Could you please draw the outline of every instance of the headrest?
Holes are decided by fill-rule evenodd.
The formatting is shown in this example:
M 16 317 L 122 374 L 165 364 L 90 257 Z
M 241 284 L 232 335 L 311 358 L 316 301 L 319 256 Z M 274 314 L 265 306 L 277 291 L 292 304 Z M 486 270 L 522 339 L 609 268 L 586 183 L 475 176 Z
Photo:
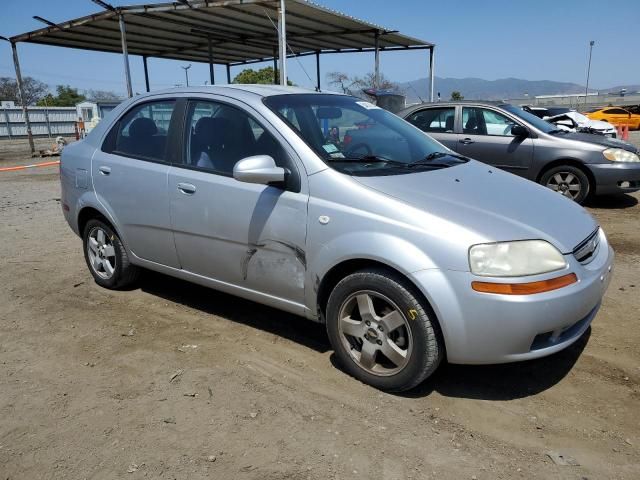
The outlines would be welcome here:
M 134 120 L 129 127 L 129 137 L 142 137 L 153 136 L 158 132 L 157 127 L 154 121 L 145 117 L 141 117 Z
M 196 136 L 202 136 L 206 137 L 215 136 L 220 137 L 224 134 L 226 129 L 228 125 L 228 121 L 226 119 L 218 117 L 213 118 L 211 117 L 202 117 L 197 121 L 194 132 Z

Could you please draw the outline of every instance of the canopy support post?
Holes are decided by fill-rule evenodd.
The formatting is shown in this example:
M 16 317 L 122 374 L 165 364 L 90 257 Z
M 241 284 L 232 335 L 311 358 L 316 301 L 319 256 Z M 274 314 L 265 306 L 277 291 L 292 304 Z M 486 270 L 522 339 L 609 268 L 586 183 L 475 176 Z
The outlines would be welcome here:
M 380 62 L 379 39 L 379 31 L 376 30 L 374 34 L 374 49 L 375 53 L 374 74 L 374 88 L 379 88 L 380 84 Z
M 232 83 L 231 78 L 231 69 L 230 64 L 227 63 L 226 66 L 227 79 L 227 83 L 230 84 Z
M 430 54 L 429 64 L 430 62 L 430 78 L 429 82 L 430 98 L 430 102 L 434 102 L 434 79 L 435 81 L 434 68 L 435 58 L 434 51 L 435 47 L 433 44 L 429 50 Z
M 148 70 L 147 60 L 147 56 L 146 55 L 141 58 L 143 58 L 143 62 L 144 74 L 145 82 L 146 92 L 150 92 L 150 88 Z
M 276 48 L 274 46 L 273 51 L 273 62 L 274 78 L 273 83 L 274 85 L 279 83 L 278 80 L 278 53 Z
M 286 26 L 286 21 L 285 0 L 280 0 L 280 5 L 278 11 L 278 32 L 280 72 L 279 81 L 279 85 L 287 85 L 286 59 L 287 55 Z
M 320 61 L 320 51 L 316 51 L 315 53 L 316 57 L 316 76 L 317 84 L 316 89 L 317 91 L 321 91 L 321 82 Z
M 16 76 L 16 80 L 20 97 L 20 104 L 21 102 L 26 127 L 29 144 L 32 156 L 35 154 L 35 149 L 30 121 L 29 117 L 28 108 L 25 98 L 24 91 L 24 87 L 19 62 L 16 45 L 13 41 L 11 45 L 13 56 L 14 65 Z
M 210 81 L 210 85 L 214 85 L 215 84 L 214 73 L 213 61 L 212 46 L 212 41 L 210 36 L 208 36 L 208 51 L 209 69 Z
M 126 36 L 126 31 L 124 17 L 121 13 L 119 16 L 119 24 L 121 35 L 122 51 L 124 63 L 124 71 L 128 97 L 131 98 L 133 94 L 131 82 L 131 78 L 129 64 L 128 54 Z

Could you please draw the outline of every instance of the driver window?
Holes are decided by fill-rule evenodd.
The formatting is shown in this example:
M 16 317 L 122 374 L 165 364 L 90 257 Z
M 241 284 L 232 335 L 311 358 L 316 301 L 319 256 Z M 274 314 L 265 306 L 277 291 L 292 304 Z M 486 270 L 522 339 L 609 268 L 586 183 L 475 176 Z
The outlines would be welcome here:
M 465 107 L 463 110 L 463 131 L 465 134 L 478 135 L 501 136 L 512 136 L 511 129 L 516 123 L 507 117 L 495 111 L 487 109 L 474 107 Z
M 224 175 L 231 176 L 235 164 L 243 158 L 255 155 L 268 155 L 274 158 L 277 165 L 286 168 L 290 168 L 287 155 L 277 140 L 256 121 L 241 109 L 221 103 L 206 101 L 192 101 L 189 105 L 187 119 L 187 127 L 185 142 L 185 163 L 191 167 Z

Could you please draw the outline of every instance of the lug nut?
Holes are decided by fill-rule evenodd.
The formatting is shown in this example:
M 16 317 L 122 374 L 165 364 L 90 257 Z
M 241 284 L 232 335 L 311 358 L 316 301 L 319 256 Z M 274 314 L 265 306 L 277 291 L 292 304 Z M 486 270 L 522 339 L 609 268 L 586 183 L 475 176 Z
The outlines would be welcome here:
M 382 326 L 378 326 L 378 329 L 381 333 L 383 331 L 383 327 Z
M 377 342 L 378 345 L 382 345 L 382 341 L 378 339 Z
M 368 320 L 366 320 L 365 323 L 367 326 L 370 326 L 371 322 Z

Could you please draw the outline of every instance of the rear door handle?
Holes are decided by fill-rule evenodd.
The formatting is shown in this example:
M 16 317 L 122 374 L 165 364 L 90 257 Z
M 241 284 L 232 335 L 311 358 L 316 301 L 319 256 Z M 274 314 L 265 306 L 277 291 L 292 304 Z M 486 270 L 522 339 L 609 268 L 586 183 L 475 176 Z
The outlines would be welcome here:
M 188 195 L 192 195 L 196 193 L 196 188 L 193 184 L 185 183 L 178 183 L 177 186 L 178 190 L 184 194 Z
M 468 138 L 464 138 L 464 139 L 459 140 L 459 142 L 466 145 L 475 143 L 472 139 Z
M 107 166 L 101 166 L 100 165 L 99 170 L 102 175 L 109 175 L 111 172 L 111 168 Z

